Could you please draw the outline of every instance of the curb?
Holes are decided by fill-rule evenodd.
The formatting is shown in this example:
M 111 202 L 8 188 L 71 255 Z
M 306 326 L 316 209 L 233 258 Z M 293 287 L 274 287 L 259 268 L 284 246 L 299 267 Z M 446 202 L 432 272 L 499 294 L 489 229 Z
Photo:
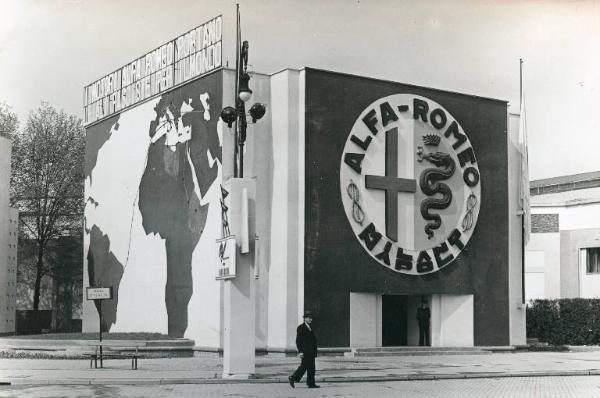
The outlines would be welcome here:
M 339 376 L 325 376 L 316 378 L 316 382 L 327 383 L 356 383 L 406 381 L 458 380 L 522 377 L 596 376 L 600 375 L 600 368 L 590 370 L 556 371 L 510 372 L 488 372 L 459 374 L 413 374 L 378 376 L 347 377 Z M 111 379 L 34 379 L 0 380 L 0 385 L 162 385 L 185 384 L 263 384 L 288 383 L 287 377 L 265 378 L 255 378 L 240 380 L 215 378 L 211 379 L 205 378 L 185 378 Z

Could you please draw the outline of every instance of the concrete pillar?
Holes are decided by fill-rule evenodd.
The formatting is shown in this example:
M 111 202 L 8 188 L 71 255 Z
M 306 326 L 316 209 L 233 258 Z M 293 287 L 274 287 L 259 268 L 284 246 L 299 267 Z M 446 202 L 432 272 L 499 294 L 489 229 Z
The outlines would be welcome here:
M 371 347 L 381 347 L 382 343 L 382 298 L 381 294 L 350 292 L 350 345 L 352 348 Z
M 304 157 L 304 85 L 304 72 L 285 70 L 272 76 L 270 105 L 272 120 L 273 167 L 271 176 L 272 180 L 272 198 L 270 210 L 271 222 L 269 227 L 270 241 L 268 287 L 268 349 L 272 351 L 296 351 L 295 341 L 296 327 L 301 323 L 304 306 Z
M 224 327 L 223 350 L 223 377 L 244 379 L 248 378 L 255 373 L 255 293 L 254 282 L 255 226 L 256 195 L 255 180 L 248 178 L 232 178 L 225 183 L 225 188 L 229 193 L 229 219 L 230 231 L 236 238 L 236 278 L 224 281 Z M 242 199 L 246 190 L 248 201 L 248 235 L 249 253 L 241 254 L 243 222 Z
M 474 347 L 474 315 L 473 310 L 474 306 L 473 295 L 432 295 L 431 300 L 431 345 L 434 347 Z

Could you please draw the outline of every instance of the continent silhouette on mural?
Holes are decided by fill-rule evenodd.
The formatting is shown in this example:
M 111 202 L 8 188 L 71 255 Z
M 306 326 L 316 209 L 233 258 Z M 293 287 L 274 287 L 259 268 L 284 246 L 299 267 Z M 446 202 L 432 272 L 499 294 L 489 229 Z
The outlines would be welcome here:
M 111 247 L 111 238 L 108 232 L 102 230 L 100 226 L 95 224 L 94 217 L 89 218 L 91 209 L 95 209 L 101 204 L 92 196 L 87 196 L 84 227 L 84 231 L 90 241 L 87 254 L 89 287 L 113 287 L 113 300 L 95 300 L 94 304 L 98 312 L 102 309 L 102 330 L 107 332 L 117 319 L 117 308 L 119 297 L 119 287 L 124 271 L 123 264 L 114 253 Z M 94 186 L 92 174 L 96 166 L 97 158 L 101 149 L 109 140 L 113 134 L 119 130 L 119 114 L 98 123 L 95 127 L 94 134 L 86 134 L 86 150 L 85 175 L 91 187 Z
M 150 123 L 149 134 L 151 141 L 148 150 L 146 166 L 140 182 L 138 206 L 142 216 L 142 224 L 146 234 L 155 233 L 165 240 L 167 271 L 165 298 L 168 320 L 168 335 L 175 337 L 183 337 L 188 325 L 188 305 L 193 292 L 192 267 L 192 255 L 206 225 L 209 203 L 203 199 L 218 174 L 217 161 L 221 162 L 221 148 L 217 134 L 218 104 L 211 110 L 209 92 L 186 97 L 184 89 L 163 96 L 155 108 L 156 118 Z
M 94 225 L 89 229 L 86 229 L 90 236 L 91 245 L 87 255 L 88 265 L 88 274 L 90 286 L 113 287 L 113 300 L 93 300 L 98 311 L 102 308 L 103 321 L 102 324 L 102 331 L 108 331 L 111 325 L 115 323 L 117 316 L 118 288 L 122 278 L 124 270 L 123 265 L 112 252 L 110 239 L 98 226 Z

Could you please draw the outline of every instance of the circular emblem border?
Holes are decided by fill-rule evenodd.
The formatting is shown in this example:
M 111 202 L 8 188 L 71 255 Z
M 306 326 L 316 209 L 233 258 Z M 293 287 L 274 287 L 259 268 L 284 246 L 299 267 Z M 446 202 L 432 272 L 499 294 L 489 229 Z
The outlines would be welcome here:
M 378 99 L 365 108 L 356 120 L 346 141 L 341 161 L 340 172 L 340 191 L 345 213 L 356 238 L 367 253 L 382 266 L 399 273 L 414 275 L 422 275 L 436 272 L 452 263 L 459 255 L 470 240 L 478 220 L 481 194 L 481 185 L 479 169 L 473 148 L 467 135 L 460 124 L 449 112 L 436 102 L 426 97 L 407 93 L 392 95 Z M 361 198 L 367 189 L 362 165 L 369 165 L 369 155 L 375 147 L 381 146 L 382 138 L 396 127 L 402 129 L 404 123 L 411 119 L 420 130 L 426 129 L 427 133 L 422 136 L 424 144 L 418 148 L 416 156 L 423 156 L 425 145 L 438 145 L 441 140 L 445 140 L 444 145 L 454 151 L 450 156 L 455 162 L 455 173 L 460 171 L 463 182 L 463 201 L 456 225 L 440 244 L 432 247 L 414 248 L 404 248 L 387 236 L 385 226 L 378 225 L 368 213 L 374 210 L 366 207 Z M 415 190 L 421 189 L 417 182 Z

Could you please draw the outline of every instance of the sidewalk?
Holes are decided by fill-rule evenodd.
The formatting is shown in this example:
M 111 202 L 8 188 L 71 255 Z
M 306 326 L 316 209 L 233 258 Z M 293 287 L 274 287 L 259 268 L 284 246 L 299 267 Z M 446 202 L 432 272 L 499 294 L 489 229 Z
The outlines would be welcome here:
M 580 351 L 576 352 L 531 352 L 497 353 L 485 355 L 447 355 L 368 357 L 317 357 L 317 382 L 397 381 L 406 380 L 541 376 L 600 375 L 600 351 Z M 250 380 L 222 379 L 222 358 L 206 357 L 184 358 L 139 359 L 139 370 L 131 370 L 129 360 L 105 360 L 105 369 L 89 369 L 89 360 L 0 359 L 0 384 L 23 385 L 57 384 L 155 384 L 226 383 L 287 383 L 287 377 L 299 363 L 299 358 L 270 356 L 256 357 L 256 375 Z

